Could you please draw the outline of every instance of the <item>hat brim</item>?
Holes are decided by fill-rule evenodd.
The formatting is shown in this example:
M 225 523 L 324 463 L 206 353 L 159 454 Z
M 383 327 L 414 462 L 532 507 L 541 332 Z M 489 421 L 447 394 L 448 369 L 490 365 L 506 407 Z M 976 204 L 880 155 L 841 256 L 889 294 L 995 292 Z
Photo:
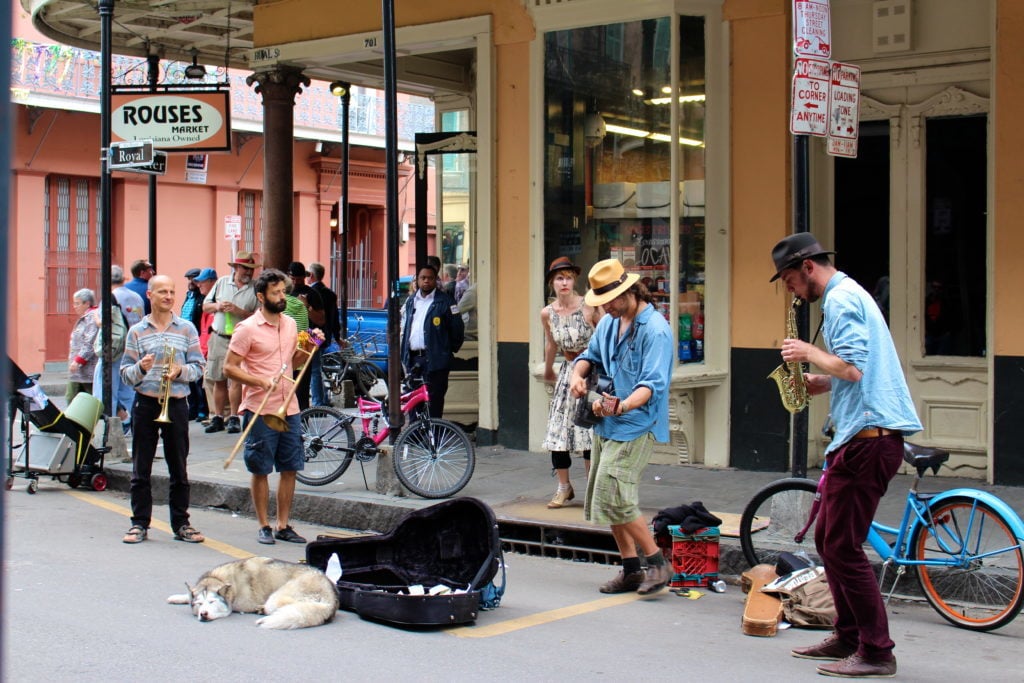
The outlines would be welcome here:
M 262 267 L 262 264 L 258 263 L 248 263 L 228 261 L 228 265 L 232 267 L 237 266 L 241 266 L 254 269 L 257 268 Z
M 640 274 L 630 273 L 626 275 L 626 279 L 613 290 L 599 294 L 595 294 L 593 289 L 588 290 L 584 297 L 585 302 L 587 305 L 595 307 L 604 305 L 617 297 L 630 288 L 634 284 L 640 280 Z
M 572 271 L 576 277 L 579 277 L 581 270 L 580 266 L 565 264 L 561 266 L 548 271 L 547 276 L 547 280 L 550 281 L 558 272 L 565 271 Z
M 770 278 L 769 283 L 774 282 L 780 278 L 782 273 L 786 270 L 797 266 L 805 260 L 822 255 L 833 255 L 837 252 L 831 251 L 823 250 L 793 259 L 784 265 L 778 268 L 777 272 Z

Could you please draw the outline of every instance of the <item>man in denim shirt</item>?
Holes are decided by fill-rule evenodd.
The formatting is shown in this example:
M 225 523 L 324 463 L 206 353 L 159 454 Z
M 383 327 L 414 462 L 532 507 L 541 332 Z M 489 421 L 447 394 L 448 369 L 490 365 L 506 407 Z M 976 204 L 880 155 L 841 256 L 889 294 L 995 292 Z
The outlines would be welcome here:
M 881 498 L 902 462 L 903 438 L 922 429 L 886 322 L 874 299 L 864 288 L 833 266 L 826 252 L 810 233 L 799 233 L 782 239 L 771 252 L 776 270 L 771 282 L 781 278 L 788 291 L 810 303 L 822 299 L 824 350 L 799 339 L 784 339 L 781 352 L 784 362 L 810 362 L 825 374 L 804 374 L 810 395 L 831 391 L 831 414 L 837 430 L 826 452 L 827 467 L 815 532 L 815 544 L 824 565 L 837 612 L 834 634 L 819 644 L 792 650 L 793 656 L 829 662 L 818 666 L 818 673 L 838 677 L 891 677 L 897 672 L 885 607 L 871 564 L 862 547 Z
M 575 361 L 570 388 L 575 397 L 587 396 L 587 377 L 593 369 L 612 377 L 615 394 L 593 399 L 592 410 L 601 420 L 595 425 L 591 467 L 585 503 L 586 520 L 609 525 L 622 559 L 622 569 L 617 576 L 600 587 L 602 593 L 638 592 L 647 595 L 667 587 L 671 572 L 639 508 L 639 480 L 651 457 L 655 441 L 668 442 L 668 393 L 672 363 L 672 334 L 667 322 L 651 303 L 651 295 L 636 274 L 627 274 L 618 259 L 607 259 L 595 264 L 589 274 L 590 289 L 584 297 L 589 306 L 603 306 L 607 315 L 600 320 L 587 348 Z M 648 568 L 645 575 L 637 550 L 638 546 L 645 556 Z

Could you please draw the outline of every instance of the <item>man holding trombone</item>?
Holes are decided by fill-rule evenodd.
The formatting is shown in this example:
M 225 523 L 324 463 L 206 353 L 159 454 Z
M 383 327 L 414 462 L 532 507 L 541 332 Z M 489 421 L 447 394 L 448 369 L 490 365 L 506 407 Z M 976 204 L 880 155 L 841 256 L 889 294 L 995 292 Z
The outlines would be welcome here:
M 158 441 L 162 436 L 165 460 L 168 468 L 170 520 L 175 539 L 193 543 L 205 541 L 204 536 L 189 524 L 190 486 L 187 473 L 187 457 L 189 452 L 188 383 L 202 380 L 205 364 L 196 329 L 192 323 L 174 314 L 175 286 L 172 278 L 155 274 L 148 282 L 147 294 L 152 311 L 129 329 L 120 368 L 121 381 L 135 389 L 136 396 L 132 410 L 132 450 L 133 466 L 130 493 L 132 511 L 130 528 L 123 538 L 124 543 L 136 544 L 146 540 L 152 514 L 151 472 Z
M 241 437 L 245 444 L 244 461 L 251 475 L 251 493 L 259 525 L 257 540 L 263 544 L 273 544 L 278 540 L 296 543 L 307 542 L 288 523 L 295 488 L 296 474 L 304 465 L 299 408 L 295 390 L 315 347 L 315 330 L 301 342 L 294 319 L 282 314 L 286 307 L 285 287 L 288 277 L 278 269 L 265 269 L 256 280 L 255 291 L 260 306 L 253 315 L 236 325 L 228 350 L 224 371 L 228 378 L 243 385 L 241 409 L 246 428 Z M 276 468 L 280 478 L 277 493 L 277 526 L 272 530 L 269 521 L 269 475 Z M 293 367 L 302 369 L 294 376 Z

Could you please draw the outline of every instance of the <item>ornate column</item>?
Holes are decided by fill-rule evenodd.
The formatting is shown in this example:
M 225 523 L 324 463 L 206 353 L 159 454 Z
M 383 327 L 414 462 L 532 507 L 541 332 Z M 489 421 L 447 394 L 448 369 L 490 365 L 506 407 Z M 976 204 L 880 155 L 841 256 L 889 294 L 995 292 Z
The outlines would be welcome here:
M 298 68 L 279 66 L 271 70 L 252 74 L 245 79 L 248 85 L 256 84 L 255 91 L 262 96 L 263 112 L 264 146 L 263 235 L 266 253 L 261 255 L 264 266 L 285 270 L 293 258 L 293 133 L 294 129 L 293 114 L 295 95 L 302 92 L 302 85 L 309 86 L 310 80 Z

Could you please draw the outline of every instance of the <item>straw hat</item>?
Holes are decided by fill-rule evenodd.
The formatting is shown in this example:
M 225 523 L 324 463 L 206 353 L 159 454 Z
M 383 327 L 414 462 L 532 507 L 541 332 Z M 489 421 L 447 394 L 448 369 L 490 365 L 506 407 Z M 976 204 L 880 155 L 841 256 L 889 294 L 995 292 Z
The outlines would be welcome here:
M 246 251 L 238 251 L 233 261 L 228 262 L 228 266 L 243 266 L 254 269 L 262 266 L 256 259 L 256 254 Z
M 590 270 L 588 277 L 591 288 L 585 295 L 585 303 L 591 306 L 601 306 L 614 299 L 627 290 L 641 278 L 638 274 L 627 273 L 618 259 L 608 259 L 597 262 Z

